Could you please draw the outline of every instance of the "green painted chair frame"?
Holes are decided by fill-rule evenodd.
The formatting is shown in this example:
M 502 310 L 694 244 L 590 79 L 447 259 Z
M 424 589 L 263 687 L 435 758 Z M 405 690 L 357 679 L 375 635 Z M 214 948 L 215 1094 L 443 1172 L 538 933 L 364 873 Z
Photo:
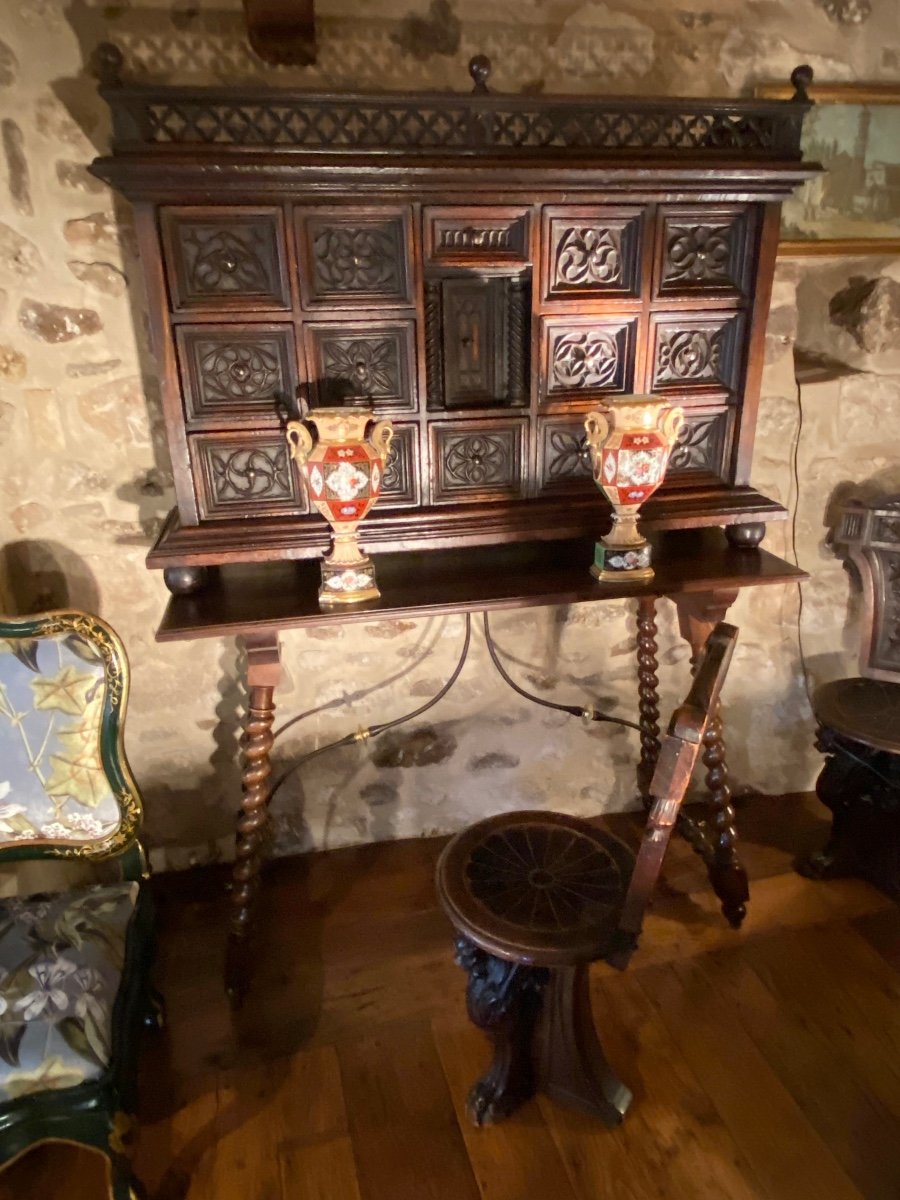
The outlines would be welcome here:
M 120 822 L 112 834 L 92 842 L 79 843 L 27 842 L 0 847 L 0 865 L 36 859 L 78 859 L 97 862 L 116 859 L 124 882 L 138 883 L 138 893 L 128 927 L 121 979 L 112 1012 L 110 1062 L 100 1076 L 72 1087 L 37 1092 L 0 1103 L 0 1170 L 42 1141 L 57 1141 L 79 1144 L 103 1152 L 109 1163 L 109 1193 L 111 1200 L 137 1200 L 145 1193 L 131 1171 L 128 1147 L 135 1123 L 139 1034 L 144 1026 L 158 1027 L 162 1020 L 161 1000 L 149 982 L 154 949 L 152 900 L 147 885 L 149 874 L 145 853 L 139 838 L 142 815 L 141 800 L 126 758 L 122 733 L 129 688 L 129 667 L 124 647 L 113 629 L 97 617 L 74 609 L 20 618 L 0 617 L 0 639 L 26 642 L 72 634 L 89 642 L 103 660 L 105 678 L 99 733 L 101 766 L 119 806 Z

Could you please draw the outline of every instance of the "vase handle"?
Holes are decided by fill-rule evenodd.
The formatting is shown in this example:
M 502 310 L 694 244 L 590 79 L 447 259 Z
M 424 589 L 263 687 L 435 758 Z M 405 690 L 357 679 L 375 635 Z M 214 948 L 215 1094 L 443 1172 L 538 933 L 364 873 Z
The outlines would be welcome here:
M 595 450 L 599 450 L 609 436 L 610 424 L 606 415 L 598 410 L 594 410 L 587 414 L 584 424 L 586 432 L 588 445 Z
M 381 459 L 383 467 L 386 464 L 394 434 L 392 423 L 388 420 L 380 420 L 374 424 L 369 435 L 369 442 Z
M 286 431 L 286 436 L 289 444 L 291 457 L 301 466 L 305 465 L 314 444 L 312 436 L 305 424 L 297 419 L 287 422 Z
M 684 423 L 685 418 L 683 409 L 679 407 L 674 407 L 667 412 L 664 418 L 662 432 L 670 447 L 674 447 Z

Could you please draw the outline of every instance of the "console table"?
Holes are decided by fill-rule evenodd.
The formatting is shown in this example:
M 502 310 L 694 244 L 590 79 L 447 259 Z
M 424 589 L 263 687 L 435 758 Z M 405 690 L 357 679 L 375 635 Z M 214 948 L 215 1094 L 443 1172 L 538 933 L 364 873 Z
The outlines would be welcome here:
M 239 992 L 246 983 L 247 960 L 245 953 L 268 819 L 275 696 L 280 676 L 280 631 L 332 623 L 568 604 L 632 597 L 638 604 L 638 702 L 641 731 L 641 754 L 637 770 L 639 790 L 645 796 L 659 746 L 659 711 L 655 601 L 668 596 L 676 604 L 681 632 L 695 657 L 714 624 L 723 618 L 741 588 L 795 582 L 806 574 L 761 547 L 732 547 L 722 530 L 709 528 L 689 531 L 668 531 L 652 534 L 656 577 L 650 582 L 599 586 L 588 573 L 594 547 L 591 539 L 533 542 L 429 552 L 416 558 L 420 569 L 411 573 L 409 555 L 385 552 L 377 558 L 382 599 L 349 609 L 322 611 L 318 604 L 319 564 L 310 560 L 223 567 L 201 592 L 171 597 L 156 637 L 163 642 L 218 636 L 241 636 L 246 644 L 248 701 L 242 741 L 243 789 L 233 876 L 229 990 Z M 738 856 L 721 721 L 717 716 L 706 734 L 703 757 L 709 794 L 709 817 L 704 827 L 687 820 L 683 829 L 706 863 L 725 916 L 736 927 L 742 923 L 748 894 L 747 878 Z

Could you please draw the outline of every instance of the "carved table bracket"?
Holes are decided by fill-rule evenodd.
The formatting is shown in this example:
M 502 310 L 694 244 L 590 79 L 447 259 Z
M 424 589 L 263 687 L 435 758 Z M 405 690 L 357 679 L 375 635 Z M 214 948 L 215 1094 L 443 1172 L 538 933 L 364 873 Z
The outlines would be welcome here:
M 688 837 L 694 847 L 706 862 L 711 884 L 722 905 L 722 912 L 733 927 L 739 928 L 746 914 L 746 904 L 749 898 L 749 886 L 746 871 L 740 861 L 736 846 L 735 813 L 731 803 L 721 717 L 717 712 L 709 722 L 703 741 L 703 762 L 707 770 L 706 781 L 709 792 L 707 821 L 698 838 Z M 738 594 L 738 590 L 722 589 L 716 591 L 686 594 L 675 599 L 681 633 L 692 649 L 691 662 L 695 664 L 713 627 L 724 618 Z

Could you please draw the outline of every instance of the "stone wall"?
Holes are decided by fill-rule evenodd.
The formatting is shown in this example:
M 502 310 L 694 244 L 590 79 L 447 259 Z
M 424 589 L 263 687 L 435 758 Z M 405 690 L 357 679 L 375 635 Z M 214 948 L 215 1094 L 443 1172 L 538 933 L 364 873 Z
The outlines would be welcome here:
M 157 865 L 179 866 L 228 855 L 238 779 L 235 758 L 242 698 L 238 681 L 238 646 L 222 640 L 158 647 L 152 636 L 167 596 L 158 575 L 144 569 L 143 557 L 173 497 L 127 209 L 85 171 L 86 164 L 107 146 L 107 118 L 83 64 L 97 42 L 110 37 L 125 50 L 131 74 L 189 81 L 256 79 L 340 87 L 467 87 L 466 60 L 477 51 L 492 55 L 497 89 L 739 94 L 808 60 L 822 79 L 897 79 L 900 68 L 895 6 L 888 0 L 713 0 L 700 4 L 629 0 L 615 4 L 520 0 L 492 5 L 490 23 L 472 0 L 317 0 L 319 63 L 309 70 L 272 70 L 253 59 L 243 39 L 240 0 L 210 5 L 177 0 L 170 6 L 79 0 L 7 0 L 0 44 L 0 488 L 8 588 L 22 608 L 69 602 L 98 611 L 121 630 L 134 666 L 127 746 L 146 798 L 148 835 Z M 588 813 L 630 804 L 636 736 L 527 705 L 491 673 L 477 628 L 469 661 L 454 690 L 425 720 L 372 744 L 323 755 L 298 773 L 275 801 L 283 851 L 450 830 L 489 809 L 524 804 Z M 759 489 L 794 507 L 792 448 L 799 428 L 794 341 L 844 359 L 856 372 L 809 388 L 799 452 L 797 554 L 814 579 L 804 588 L 804 648 L 816 679 L 848 668 L 854 654 L 848 579 L 824 546 L 826 507 L 838 484 L 888 477 L 900 438 L 899 361 L 872 332 L 862 339 L 830 321 L 830 299 L 856 276 L 897 280 L 897 263 L 861 260 L 816 266 L 785 263 L 778 268 L 753 478 Z M 464 634 L 462 617 L 429 621 L 392 621 L 286 636 L 281 715 L 306 714 L 285 737 L 281 757 L 302 754 L 367 723 L 410 710 L 436 691 L 452 669 Z M 732 612 L 743 633 L 726 699 L 733 773 L 738 788 L 784 791 L 809 787 L 817 766 L 798 650 L 797 588 L 748 591 Z M 634 617 L 624 604 L 607 604 L 500 615 L 495 620 L 497 639 L 518 679 L 543 696 L 598 704 L 630 717 L 635 708 Z M 668 704 L 684 684 L 687 654 L 665 604 L 661 613 L 664 687 Z M 791 527 L 773 527 L 767 545 L 789 556 Z

